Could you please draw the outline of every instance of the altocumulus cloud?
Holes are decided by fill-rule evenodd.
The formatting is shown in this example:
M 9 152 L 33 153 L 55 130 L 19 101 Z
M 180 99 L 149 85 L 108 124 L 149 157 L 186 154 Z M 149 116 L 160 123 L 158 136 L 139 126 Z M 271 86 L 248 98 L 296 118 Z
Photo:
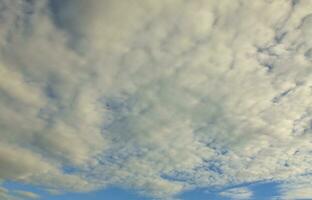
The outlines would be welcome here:
M 273 180 L 281 182 L 282 198 L 311 198 L 312 108 L 312 2 L 308 0 L 220 0 L 199 0 L 193 1 L 171 0 L 133 0 L 125 1 L 103 0 L 31 0 L 0 0 L 0 179 L 36 185 L 50 190 L 64 192 L 85 192 L 113 185 L 136 190 L 140 193 L 158 199 L 169 199 L 179 193 L 193 188 L 241 184 L 248 182 Z M 247 198 L 253 194 L 248 190 L 238 189 L 238 197 Z M 38 196 L 24 191 L 12 193 L 19 195 Z M 10 195 L 4 187 L 0 195 Z M 222 193 L 227 196 L 236 192 L 232 190 Z

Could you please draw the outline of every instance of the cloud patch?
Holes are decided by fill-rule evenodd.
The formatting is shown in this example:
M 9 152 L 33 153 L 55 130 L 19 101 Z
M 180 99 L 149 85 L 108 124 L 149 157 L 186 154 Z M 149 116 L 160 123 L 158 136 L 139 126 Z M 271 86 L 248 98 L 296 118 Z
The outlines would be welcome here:
M 218 193 L 222 196 L 235 200 L 241 200 L 252 199 L 253 194 L 252 191 L 251 191 L 247 188 L 233 188 L 226 190 L 220 193 Z

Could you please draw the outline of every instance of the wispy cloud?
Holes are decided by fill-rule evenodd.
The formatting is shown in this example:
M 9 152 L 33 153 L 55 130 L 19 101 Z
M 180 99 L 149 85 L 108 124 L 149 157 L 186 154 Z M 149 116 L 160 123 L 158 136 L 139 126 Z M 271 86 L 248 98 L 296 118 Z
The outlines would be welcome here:
M 40 197 L 39 195 L 32 192 L 19 190 L 8 190 L 2 187 L 0 187 L 0 198 L 4 200 L 31 200 L 40 199 Z
M 253 194 L 252 191 L 251 191 L 247 188 L 230 188 L 232 189 L 228 189 L 222 192 L 220 192 L 221 197 L 222 196 L 227 197 L 234 200 L 243 200 L 252 199 Z
M 36 185 L 54 191 L 87 191 L 113 185 L 135 189 L 143 194 L 162 199 L 171 197 L 187 189 L 268 180 L 287 182 L 295 177 L 311 172 L 311 136 L 312 100 L 311 96 L 312 66 L 311 59 L 312 1 L 240 1 L 224 0 L 174 1 L 134 0 L 127 1 L 99 0 L 56 0 L 46 1 L 0 0 L 0 171 L 0 180 L 13 180 Z M 251 194 L 241 189 L 242 195 Z

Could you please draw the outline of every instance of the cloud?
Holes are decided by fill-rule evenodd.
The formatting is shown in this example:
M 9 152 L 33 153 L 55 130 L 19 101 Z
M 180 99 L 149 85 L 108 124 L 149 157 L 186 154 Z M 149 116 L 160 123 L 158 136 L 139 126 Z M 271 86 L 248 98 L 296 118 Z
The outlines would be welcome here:
M 280 186 L 280 191 L 281 195 L 280 195 L 279 199 L 287 200 L 296 199 L 310 199 L 312 196 L 311 181 L 312 177 L 311 174 L 304 174 L 304 175 L 293 177 L 288 180 Z
M 27 200 L 40 199 L 40 197 L 39 195 L 28 191 L 16 190 L 7 190 L 6 188 L 0 187 L 0 195 L 1 199 L 6 200 Z
M 34 193 L 26 191 L 14 191 L 15 194 L 22 198 L 27 199 L 39 199 L 40 197 L 40 196 Z
M 247 188 L 232 188 L 227 190 L 226 190 L 220 193 L 218 193 L 222 196 L 227 197 L 234 200 L 238 200 L 251 199 L 253 195 L 252 191 L 251 191 Z
M 310 13 L 312 5 L 309 1 L 231 1 L 147 1 L 133 0 L 125 2 L 92 0 L 44 1 L 0 0 L 0 27 L 0 145 L 0 179 L 18 181 L 39 186 L 52 191 L 89 191 L 113 185 L 137 190 L 141 194 L 163 199 L 171 197 L 180 192 L 198 187 L 225 186 L 257 181 L 271 180 L 284 182 L 311 171 L 311 133 L 312 103 L 311 92 L 312 68 L 310 52 L 312 47 Z

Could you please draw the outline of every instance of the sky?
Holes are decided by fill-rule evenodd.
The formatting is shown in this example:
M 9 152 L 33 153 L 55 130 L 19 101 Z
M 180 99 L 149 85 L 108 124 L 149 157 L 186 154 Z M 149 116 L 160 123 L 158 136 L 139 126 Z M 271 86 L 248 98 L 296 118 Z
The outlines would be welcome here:
M 312 0 L 128 0 L 0 0 L 0 200 L 81 200 L 196 200 L 207 199 L 233 200 L 256 199 L 287 200 L 312 199 Z

